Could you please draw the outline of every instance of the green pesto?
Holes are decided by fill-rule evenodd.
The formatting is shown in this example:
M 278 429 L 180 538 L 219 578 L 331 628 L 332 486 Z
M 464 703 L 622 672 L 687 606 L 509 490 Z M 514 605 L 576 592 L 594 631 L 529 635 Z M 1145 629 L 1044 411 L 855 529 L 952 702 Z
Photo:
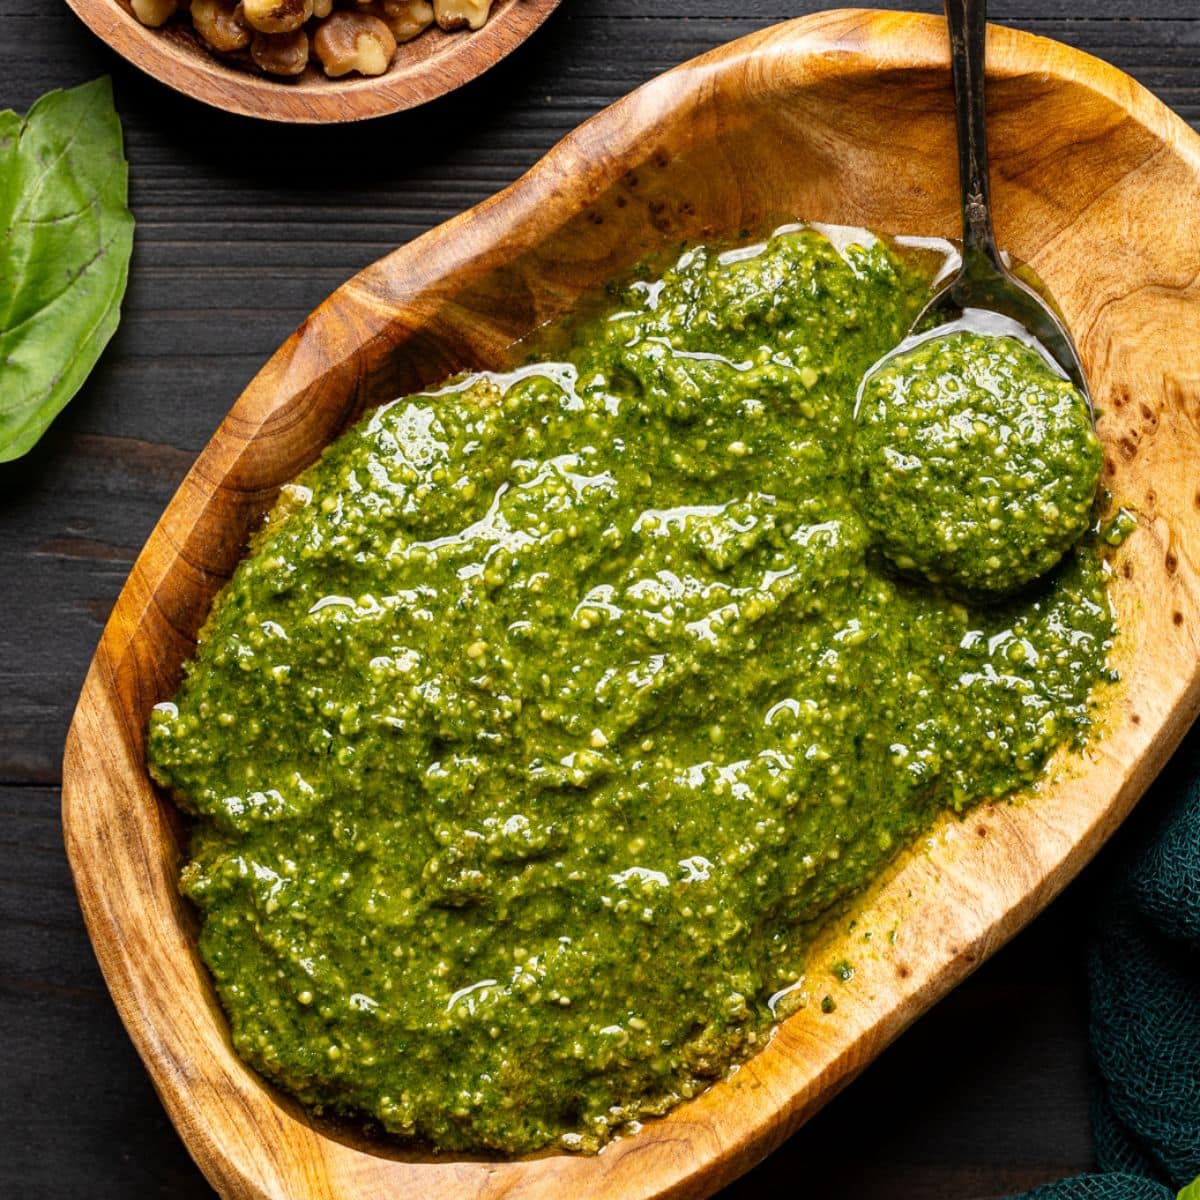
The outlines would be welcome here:
M 197 817 L 182 887 L 202 911 L 200 946 L 228 1014 L 237 1051 L 266 1075 L 317 1109 L 366 1115 L 389 1131 L 448 1150 L 595 1149 L 626 1122 L 671 1108 L 765 1043 L 775 1015 L 773 996 L 799 978 L 813 933 L 942 810 L 1009 793 L 1035 779 L 1052 750 L 1082 737 L 1112 632 L 1104 563 L 1090 534 L 1042 584 L 1003 604 L 979 607 L 894 575 L 871 550 L 871 532 L 855 504 L 852 413 L 861 374 L 901 338 L 925 298 L 932 268 L 868 238 L 839 251 L 818 232 L 790 230 L 756 251 L 689 251 L 659 280 L 634 285 L 559 336 L 561 362 L 468 379 L 376 410 L 288 489 L 214 607 L 178 696 L 156 708 L 148 736 L 151 770 Z
M 1086 398 L 1033 349 L 1011 337 L 961 330 L 931 337 L 890 358 L 864 381 L 858 405 L 855 452 L 863 498 L 862 511 L 880 549 L 901 569 L 972 591 L 1009 592 L 1037 578 L 1054 566 L 1090 525 L 1103 456 Z

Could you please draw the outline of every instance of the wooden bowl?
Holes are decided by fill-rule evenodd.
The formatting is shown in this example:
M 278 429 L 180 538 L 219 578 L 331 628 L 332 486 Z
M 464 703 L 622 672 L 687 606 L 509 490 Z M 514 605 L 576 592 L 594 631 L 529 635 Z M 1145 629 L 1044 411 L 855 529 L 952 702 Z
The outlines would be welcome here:
M 1125 816 L 1200 710 L 1200 230 L 1200 139 L 1141 87 L 1111 67 L 1053 42 L 997 27 L 989 32 L 993 180 L 1000 240 L 1047 281 L 1079 341 L 1101 415 L 1108 488 L 1139 513 L 1137 530 L 1116 555 L 1113 594 L 1121 629 L 1116 657 L 1124 682 L 1109 706 L 1106 733 L 1029 798 L 944 820 L 858 908 L 858 934 L 836 930 L 814 969 L 846 955 L 858 969 L 829 1015 L 815 1002 L 786 1021 L 766 1049 L 708 1092 L 590 1158 L 550 1154 L 515 1162 L 434 1160 L 315 1121 L 239 1062 L 193 940 L 193 916 L 176 891 L 181 822 L 146 777 L 142 742 L 150 705 L 171 694 L 213 593 L 229 575 L 275 492 L 366 407 L 470 365 L 495 364 L 508 344 L 664 244 L 762 229 L 795 216 L 933 236 L 957 234 L 956 175 L 945 27 L 939 19 L 903 14 L 840 10 L 754 34 L 660 77 L 584 125 L 511 188 L 378 262 L 334 293 L 279 350 L 237 402 L 189 474 L 138 558 L 104 633 L 68 738 L 64 768 L 64 829 L 84 913 L 113 998 L 173 1120 L 210 1181 L 224 1197 L 324 1200 L 393 1196 L 603 1200 L 707 1195 L 764 1156 L 942 995 L 1027 922 L 1069 881 Z
M 385 115 L 417 106 L 447 93 L 485 72 L 529 37 L 559 4 L 561 0 L 496 0 L 489 20 L 480 30 L 447 33 L 435 27 L 399 47 L 389 71 L 380 77 L 329 79 L 313 64 L 292 81 L 265 76 L 224 60 L 207 48 L 184 17 L 156 30 L 142 25 L 134 16 L 128 0 L 66 0 L 72 9 L 104 42 L 143 71 L 176 90 L 222 110 L 275 121 L 293 123 L 342 123 Z

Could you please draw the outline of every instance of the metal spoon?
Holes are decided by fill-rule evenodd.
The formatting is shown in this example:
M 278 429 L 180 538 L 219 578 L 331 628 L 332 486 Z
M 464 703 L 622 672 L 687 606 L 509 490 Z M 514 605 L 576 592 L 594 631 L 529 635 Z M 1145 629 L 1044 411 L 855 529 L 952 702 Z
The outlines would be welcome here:
M 986 0 L 944 0 L 950 38 L 955 103 L 962 212 L 962 264 L 956 276 L 930 300 L 912 325 L 912 333 L 962 319 L 965 310 L 982 310 L 1009 318 L 1031 335 L 1043 351 L 1091 402 L 1083 367 L 1069 332 L 1040 296 L 1010 272 L 997 249 L 991 220 L 985 114 L 985 52 Z

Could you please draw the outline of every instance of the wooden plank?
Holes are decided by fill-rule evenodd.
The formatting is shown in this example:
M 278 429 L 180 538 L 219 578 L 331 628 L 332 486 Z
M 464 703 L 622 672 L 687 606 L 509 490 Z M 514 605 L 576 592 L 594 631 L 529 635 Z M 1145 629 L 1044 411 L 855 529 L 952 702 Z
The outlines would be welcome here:
M 0 1194 L 39 1200 L 126 1200 L 157 1197 L 187 1200 L 213 1195 L 177 1138 L 117 1017 L 91 951 L 75 899 L 63 850 L 56 789 L 42 787 L 0 788 L 0 1029 L 0 1109 L 5 1115 L 4 1152 L 0 1167 Z

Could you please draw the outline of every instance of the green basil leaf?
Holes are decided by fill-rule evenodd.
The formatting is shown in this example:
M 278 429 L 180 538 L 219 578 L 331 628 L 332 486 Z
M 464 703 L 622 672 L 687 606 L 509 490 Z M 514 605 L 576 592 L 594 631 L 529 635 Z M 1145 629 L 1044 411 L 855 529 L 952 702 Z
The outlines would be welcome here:
M 1177 1200 L 1200 1200 L 1200 1175 L 1197 1178 L 1183 1188 L 1178 1194 Z
M 127 205 L 128 169 L 109 79 L 103 78 L 71 90 L 50 92 L 38 100 L 23 119 L 13 111 L 0 111 L 0 463 L 26 453 L 82 385 L 117 326 L 128 274 L 134 222 Z

